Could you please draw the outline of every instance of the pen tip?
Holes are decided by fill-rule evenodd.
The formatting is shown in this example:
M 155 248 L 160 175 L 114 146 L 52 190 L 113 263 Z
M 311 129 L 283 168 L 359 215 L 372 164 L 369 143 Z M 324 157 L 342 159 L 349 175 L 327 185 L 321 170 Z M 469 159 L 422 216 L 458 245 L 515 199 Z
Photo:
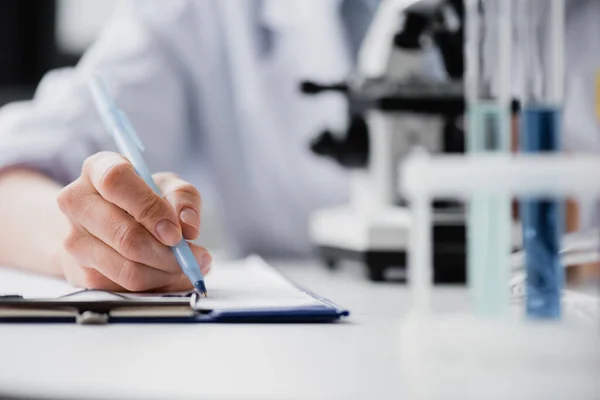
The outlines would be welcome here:
M 207 290 L 205 284 L 203 280 L 199 280 L 194 283 L 194 286 L 200 294 L 201 296 L 206 297 L 207 297 Z

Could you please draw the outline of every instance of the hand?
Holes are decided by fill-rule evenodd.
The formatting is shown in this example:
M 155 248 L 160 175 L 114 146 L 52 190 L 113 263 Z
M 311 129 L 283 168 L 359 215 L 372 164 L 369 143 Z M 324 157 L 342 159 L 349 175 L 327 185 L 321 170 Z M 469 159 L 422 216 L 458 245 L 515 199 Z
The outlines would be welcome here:
M 164 196 L 156 195 L 136 173 L 132 165 L 118 153 L 102 152 L 87 158 L 83 165 L 81 176 L 61 191 L 58 196 L 58 205 L 71 222 L 71 233 L 66 237 L 60 259 L 61 267 L 67 281 L 77 286 L 115 291 L 181 291 L 191 289 L 192 285 L 181 270 L 170 248 L 182 239 L 193 240 L 199 235 L 201 199 L 200 194 L 192 185 L 169 173 L 154 174 L 154 179 Z M 209 271 L 212 260 L 207 250 L 189 243 L 204 275 Z

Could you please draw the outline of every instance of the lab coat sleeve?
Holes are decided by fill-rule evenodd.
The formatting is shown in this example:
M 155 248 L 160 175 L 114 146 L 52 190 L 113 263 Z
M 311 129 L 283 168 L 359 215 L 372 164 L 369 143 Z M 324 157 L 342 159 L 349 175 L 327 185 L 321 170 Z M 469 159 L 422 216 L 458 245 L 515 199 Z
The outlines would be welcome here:
M 186 9 L 193 2 L 144 0 L 136 2 L 122 2 L 97 40 L 84 55 L 77 67 L 52 71 L 46 74 L 39 84 L 33 100 L 10 104 L 0 110 L 0 171 L 17 165 L 40 171 L 64 185 L 78 177 L 84 159 L 100 150 L 114 150 L 114 145 L 102 126 L 93 104 L 85 80 L 86 74 L 93 71 L 103 77 L 111 94 L 128 115 L 147 149 L 146 156 L 152 170 L 168 170 L 170 165 L 185 147 L 190 128 L 187 101 L 187 73 L 183 62 L 186 42 L 179 40 L 192 23 Z

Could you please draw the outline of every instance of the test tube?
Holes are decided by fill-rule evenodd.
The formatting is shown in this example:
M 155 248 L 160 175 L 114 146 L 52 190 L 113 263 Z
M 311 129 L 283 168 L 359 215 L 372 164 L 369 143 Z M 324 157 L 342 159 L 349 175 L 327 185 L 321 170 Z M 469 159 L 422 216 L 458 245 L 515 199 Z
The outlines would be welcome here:
M 469 153 L 501 152 L 506 153 L 510 152 L 511 82 L 510 76 L 511 58 L 511 0 L 468 0 L 467 5 L 467 33 L 466 56 L 467 60 L 466 89 L 468 116 L 467 148 Z M 468 209 L 467 276 L 475 311 L 477 314 L 499 316 L 507 313 L 509 301 L 507 286 L 511 247 L 511 205 L 509 196 L 480 194 L 472 196 Z
M 522 71 L 523 75 L 523 107 L 519 145 L 521 151 L 530 153 L 559 151 L 564 78 L 564 0 L 527 0 L 522 2 L 521 17 L 519 35 L 523 37 Z M 559 254 L 561 237 L 564 230 L 564 199 L 522 198 L 520 203 L 527 278 L 526 293 L 526 312 L 528 317 L 551 319 L 560 318 L 561 313 L 560 296 L 564 281 L 564 273 Z

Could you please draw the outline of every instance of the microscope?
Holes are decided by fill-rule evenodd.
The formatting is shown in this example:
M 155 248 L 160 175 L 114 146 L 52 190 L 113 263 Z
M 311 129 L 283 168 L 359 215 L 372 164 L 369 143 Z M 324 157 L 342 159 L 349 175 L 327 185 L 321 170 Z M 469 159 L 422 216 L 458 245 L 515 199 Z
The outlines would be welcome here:
M 338 92 L 348 100 L 348 127 L 344 135 L 326 130 L 313 139 L 310 149 L 318 155 L 331 158 L 351 173 L 350 204 L 316 211 L 309 220 L 309 234 L 327 266 L 333 269 L 341 260 L 356 260 L 367 266 L 368 277 L 375 282 L 385 280 L 390 268 L 400 272 L 400 280 L 404 280 L 411 222 L 410 211 L 398 192 L 401 160 L 416 147 L 432 152 L 463 152 L 464 148 L 462 118 L 465 108 L 463 85 L 463 31 L 464 11 L 462 0 L 421 1 L 407 8 L 404 0 L 384 0 L 377 11 L 359 51 L 356 70 L 347 81 L 326 84 L 306 81 L 301 84 L 302 93 L 313 95 L 328 91 Z M 459 204 L 446 201 L 434 203 L 433 235 L 434 239 L 434 281 L 442 283 L 465 283 L 466 243 L 464 208 Z M 425 59 L 434 52 L 441 56 L 446 76 L 441 79 L 423 77 L 422 71 Z

